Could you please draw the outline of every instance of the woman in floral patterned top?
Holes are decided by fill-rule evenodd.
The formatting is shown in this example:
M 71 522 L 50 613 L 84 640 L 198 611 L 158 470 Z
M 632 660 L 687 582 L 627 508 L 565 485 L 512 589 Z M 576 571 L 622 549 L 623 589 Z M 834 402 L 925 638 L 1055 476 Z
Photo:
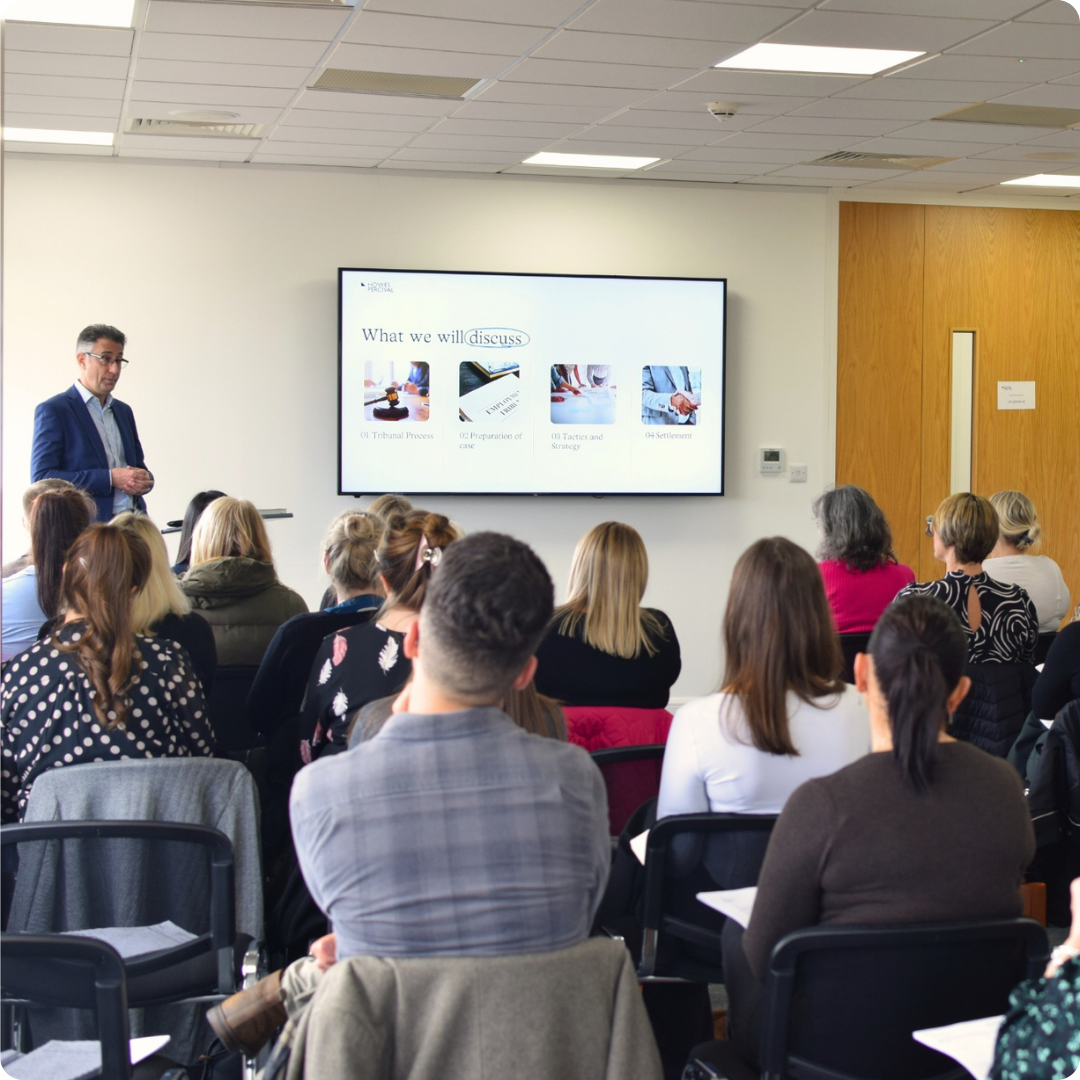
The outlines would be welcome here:
M 441 558 L 442 550 L 458 536 L 456 529 L 445 516 L 418 510 L 391 519 L 377 554 L 378 573 L 388 599 L 372 621 L 339 631 L 324 639 L 309 676 L 300 722 L 301 756 L 306 764 L 324 752 L 336 752 L 346 749 L 350 723 L 360 708 L 371 701 L 398 692 L 411 674 L 411 661 L 404 655 L 403 644 L 406 631 L 417 618 L 430 574 Z

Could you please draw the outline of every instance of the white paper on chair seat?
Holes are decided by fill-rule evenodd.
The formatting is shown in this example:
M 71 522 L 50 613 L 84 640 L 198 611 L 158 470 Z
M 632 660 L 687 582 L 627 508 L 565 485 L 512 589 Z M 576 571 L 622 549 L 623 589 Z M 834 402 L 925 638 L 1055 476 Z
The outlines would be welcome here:
M 912 1032 L 913 1038 L 925 1045 L 954 1059 L 978 1080 L 987 1080 L 993 1064 L 997 1034 L 1004 1017 L 1001 1015 Z
M 650 830 L 646 830 L 629 840 L 629 844 L 634 854 L 643 866 L 646 860 L 646 849 L 648 836 Z
M 99 1075 L 101 1068 L 101 1054 L 99 1041 L 68 1041 L 52 1040 L 27 1054 L 5 1061 L 3 1067 L 7 1074 L 15 1080 L 82 1080 Z M 135 1065 L 161 1050 L 169 1041 L 169 1035 L 139 1037 L 130 1041 L 131 1063 Z
M 698 900 L 736 922 L 745 928 L 749 923 L 757 892 L 757 887 L 747 887 L 742 889 L 710 891 L 696 894 Z
M 196 939 L 197 935 L 188 932 L 170 921 L 166 921 L 152 926 L 99 928 L 64 932 L 67 936 L 89 937 L 109 944 L 126 960 L 175 947 Z

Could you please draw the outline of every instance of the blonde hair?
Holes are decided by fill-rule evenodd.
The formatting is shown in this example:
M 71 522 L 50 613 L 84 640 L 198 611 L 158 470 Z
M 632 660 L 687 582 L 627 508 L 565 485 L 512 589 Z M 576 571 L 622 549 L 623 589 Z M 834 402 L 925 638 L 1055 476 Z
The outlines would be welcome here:
M 263 562 L 272 562 L 270 543 L 260 513 L 250 501 L 223 496 L 209 504 L 197 523 L 192 537 L 191 566 L 229 557 L 246 557 Z
M 135 511 L 124 511 L 113 518 L 111 524 L 134 533 L 146 543 L 151 557 L 150 571 L 145 583 L 132 599 L 131 621 L 133 633 L 147 635 L 156 623 L 170 613 L 183 617 L 190 613 L 191 606 L 170 566 L 166 545 L 160 530 L 146 514 Z
M 1038 545 L 1041 534 L 1041 526 L 1038 521 L 1035 508 L 1030 498 L 1018 491 L 1008 490 L 993 494 L 989 501 L 998 515 L 1000 537 L 1007 543 L 1022 550 Z
M 981 496 L 966 492 L 951 495 L 942 501 L 934 514 L 932 527 L 945 547 L 954 547 L 956 556 L 960 563 L 971 564 L 981 563 L 992 551 L 997 542 L 999 527 L 997 514 L 990 501 Z
M 555 609 L 553 620 L 560 634 L 573 635 L 578 625 L 583 623 L 582 638 L 587 644 L 609 654 L 628 659 L 636 658 L 643 649 L 649 657 L 659 652 L 654 639 L 666 637 L 666 632 L 657 618 L 639 605 L 648 582 L 648 560 L 644 543 L 635 529 L 620 522 L 605 522 L 593 528 L 577 544 L 571 565 L 567 601 Z
M 374 584 L 378 573 L 376 553 L 386 529 L 386 523 L 380 516 L 369 511 L 346 510 L 331 522 L 323 542 L 323 549 L 327 570 L 333 582 L 347 589 L 370 589 Z
M 378 516 L 386 520 L 399 515 L 405 515 L 413 511 L 414 506 L 408 499 L 401 495 L 392 493 L 377 496 L 367 508 L 367 512 Z

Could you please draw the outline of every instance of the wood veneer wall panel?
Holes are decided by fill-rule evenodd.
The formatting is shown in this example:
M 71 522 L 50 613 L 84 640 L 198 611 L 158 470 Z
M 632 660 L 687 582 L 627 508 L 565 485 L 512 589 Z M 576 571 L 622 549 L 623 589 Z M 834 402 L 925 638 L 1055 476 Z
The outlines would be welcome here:
M 921 462 L 924 234 L 924 206 L 897 204 L 840 203 L 839 238 L 837 420 L 836 484 L 854 483 L 868 490 L 885 512 L 892 528 L 896 553 L 901 562 L 917 567 L 922 511 L 920 483 Z

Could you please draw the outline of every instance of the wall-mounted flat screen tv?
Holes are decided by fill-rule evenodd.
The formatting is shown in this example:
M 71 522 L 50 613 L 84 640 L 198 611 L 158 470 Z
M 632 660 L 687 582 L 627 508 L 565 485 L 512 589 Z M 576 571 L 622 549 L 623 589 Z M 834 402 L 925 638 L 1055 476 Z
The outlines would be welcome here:
M 392 491 L 410 494 L 724 494 L 726 279 L 711 279 L 339 269 L 339 493 L 359 495 Z

